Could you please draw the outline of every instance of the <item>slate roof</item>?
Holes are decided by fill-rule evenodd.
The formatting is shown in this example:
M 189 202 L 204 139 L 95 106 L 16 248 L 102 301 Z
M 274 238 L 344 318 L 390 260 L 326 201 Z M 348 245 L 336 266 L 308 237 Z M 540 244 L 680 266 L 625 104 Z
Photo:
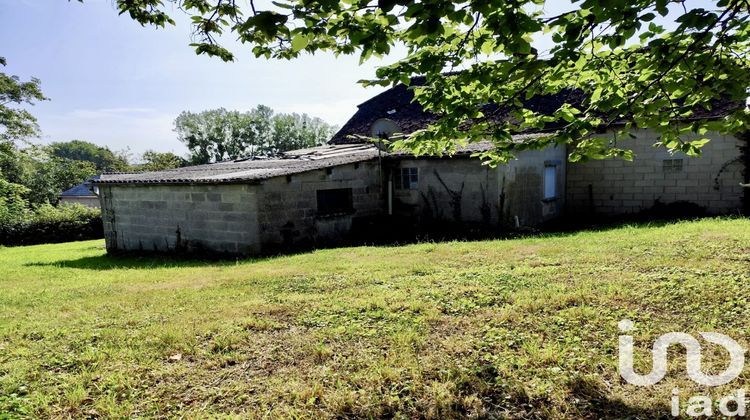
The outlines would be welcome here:
M 355 135 L 370 136 L 372 124 L 379 119 L 387 119 L 396 123 L 401 129 L 402 134 L 409 134 L 419 129 L 425 128 L 431 123 L 437 120 L 437 115 L 425 112 L 421 105 L 414 101 L 414 92 L 402 83 L 383 92 L 360 104 L 357 111 L 332 138 L 330 144 L 348 144 L 362 142 L 358 139 L 349 137 Z M 524 107 L 549 116 L 564 103 L 575 105 L 583 103 L 584 96 L 582 92 L 574 90 L 566 90 L 554 95 L 546 95 L 530 98 L 524 102 Z M 695 110 L 691 120 L 723 117 L 743 105 L 727 101 L 717 101 L 711 110 Z M 482 110 L 488 119 L 499 121 L 507 117 L 507 111 L 494 104 L 488 104 Z M 411 86 L 418 86 L 424 83 L 424 78 L 413 78 Z M 551 124 L 543 131 L 553 131 L 558 125 Z
M 244 159 L 152 172 L 103 174 L 96 184 L 157 184 L 226 183 L 255 181 L 357 162 L 366 161 L 378 157 L 379 153 L 378 149 L 372 144 L 346 144 L 344 145 L 328 145 L 286 152 L 277 158 L 266 158 Z
M 98 175 L 91 178 L 83 183 L 77 185 L 61 193 L 59 197 L 97 197 L 97 195 L 91 190 L 92 182 L 96 181 L 99 177 Z

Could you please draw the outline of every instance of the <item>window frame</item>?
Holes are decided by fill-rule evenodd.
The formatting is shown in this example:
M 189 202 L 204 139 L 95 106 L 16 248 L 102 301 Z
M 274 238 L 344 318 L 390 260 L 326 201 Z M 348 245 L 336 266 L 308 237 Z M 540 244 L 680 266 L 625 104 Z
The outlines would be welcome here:
M 542 190 L 542 201 L 553 201 L 559 199 L 558 184 L 558 165 L 551 163 L 545 163 L 542 177 L 543 181 Z M 548 173 L 552 173 L 552 183 L 548 178 Z M 551 195 L 548 194 L 551 188 Z
M 676 173 L 683 172 L 684 168 L 684 159 L 680 158 L 670 158 L 662 160 L 662 169 L 663 173 Z
M 415 190 L 419 188 L 419 167 L 400 167 L 398 172 L 396 176 L 395 184 L 396 190 Z

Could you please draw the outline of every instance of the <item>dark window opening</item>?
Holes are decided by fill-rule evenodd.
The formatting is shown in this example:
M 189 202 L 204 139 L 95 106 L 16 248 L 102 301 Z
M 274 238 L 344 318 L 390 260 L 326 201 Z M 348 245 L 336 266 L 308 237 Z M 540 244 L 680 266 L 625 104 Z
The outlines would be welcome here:
M 346 213 L 353 213 L 353 207 L 352 188 L 343 188 L 341 189 L 337 189 L 317 190 L 317 210 L 319 215 L 326 215 Z
M 400 172 L 397 172 L 395 181 L 396 185 L 396 189 L 418 189 L 418 168 L 410 167 L 412 168 L 400 168 Z
M 663 172 L 681 172 L 683 169 L 683 159 L 664 159 L 663 162 Z

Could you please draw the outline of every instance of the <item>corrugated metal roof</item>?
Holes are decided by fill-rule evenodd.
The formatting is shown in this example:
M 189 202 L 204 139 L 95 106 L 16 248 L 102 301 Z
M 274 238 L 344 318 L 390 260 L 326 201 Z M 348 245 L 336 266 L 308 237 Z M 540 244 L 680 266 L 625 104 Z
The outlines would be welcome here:
M 148 183 L 171 184 L 200 183 L 225 183 L 253 181 L 294 174 L 303 172 L 373 159 L 378 156 L 378 150 L 373 144 L 349 144 L 345 145 L 328 145 L 286 152 L 281 157 L 265 159 L 261 158 L 245 159 L 152 172 L 132 173 L 103 174 L 96 183 L 105 184 L 139 184 Z
M 152 172 L 103 174 L 95 183 L 104 184 L 146 184 L 153 183 L 164 184 L 217 183 L 250 182 L 325 168 L 375 159 L 380 155 L 384 157 L 404 158 L 413 156 L 408 152 L 380 152 L 374 144 L 359 143 L 357 144 L 344 144 L 328 145 L 286 152 L 280 158 L 265 158 L 245 159 Z M 491 150 L 495 147 L 491 141 L 481 141 L 458 147 L 455 155 L 466 156 L 475 153 Z M 520 142 L 542 136 L 545 134 L 524 134 L 513 136 L 514 140 Z

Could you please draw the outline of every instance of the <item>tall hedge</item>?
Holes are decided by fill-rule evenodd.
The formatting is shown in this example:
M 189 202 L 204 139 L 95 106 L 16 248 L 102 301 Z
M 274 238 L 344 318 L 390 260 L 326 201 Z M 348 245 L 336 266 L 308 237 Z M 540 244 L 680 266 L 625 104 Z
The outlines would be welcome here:
M 99 209 L 88 208 L 79 204 L 64 205 L 57 207 L 46 204 L 21 214 L 15 214 L 11 217 L 0 217 L 0 244 L 5 245 L 22 245 L 64 242 L 79 240 L 103 238 L 103 230 L 101 214 Z M 4 213 L 0 207 L 0 216 Z

